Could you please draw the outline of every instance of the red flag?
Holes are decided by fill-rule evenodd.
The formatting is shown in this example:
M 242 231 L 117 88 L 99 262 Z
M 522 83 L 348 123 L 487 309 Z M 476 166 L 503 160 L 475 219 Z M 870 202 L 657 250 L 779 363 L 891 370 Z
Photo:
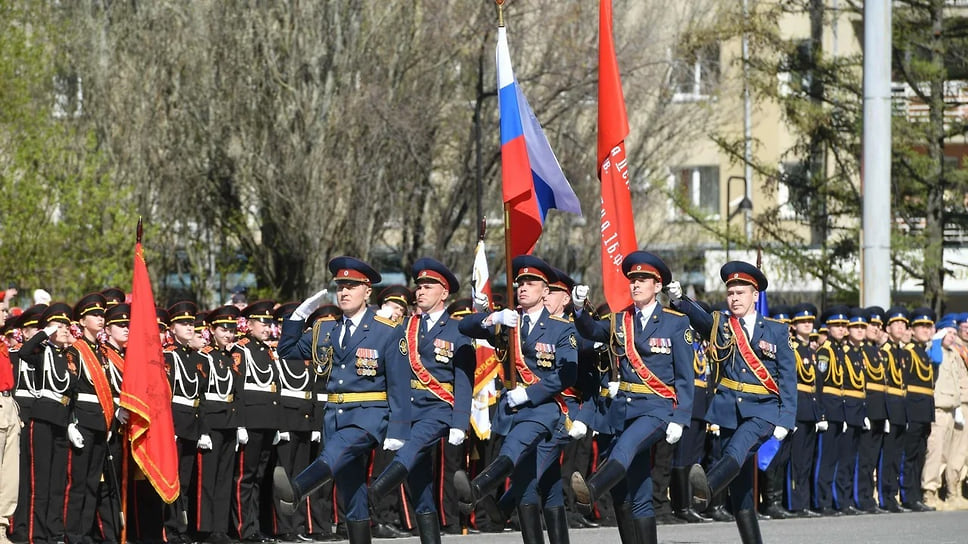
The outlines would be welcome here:
M 598 129 L 598 170 L 601 187 L 601 248 L 603 287 L 607 303 L 614 313 L 632 304 L 628 283 L 622 271 L 622 262 L 626 255 L 637 249 L 624 139 L 630 133 L 613 39 L 612 22 L 612 0 L 602 0 L 600 4 L 599 90 Z
M 166 373 L 163 352 L 158 329 L 152 287 L 144 258 L 139 236 L 135 251 L 129 339 L 125 356 L 125 368 L 120 399 L 121 406 L 130 412 L 128 425 L 132 456 L 154 488 L 166 503 L 172 503 L 179 495 L 178 459 L 171 408 L 171 392 Z

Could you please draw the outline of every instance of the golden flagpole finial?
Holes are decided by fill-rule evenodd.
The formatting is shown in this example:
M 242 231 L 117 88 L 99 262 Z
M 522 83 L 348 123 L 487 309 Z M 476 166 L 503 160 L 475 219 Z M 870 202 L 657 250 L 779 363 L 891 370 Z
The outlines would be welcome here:
M 498 11 L 498 23 L 499 27 L 504 27 L 503 6 L 506 0 L 495 0 L 495 4 L 497 5 Z

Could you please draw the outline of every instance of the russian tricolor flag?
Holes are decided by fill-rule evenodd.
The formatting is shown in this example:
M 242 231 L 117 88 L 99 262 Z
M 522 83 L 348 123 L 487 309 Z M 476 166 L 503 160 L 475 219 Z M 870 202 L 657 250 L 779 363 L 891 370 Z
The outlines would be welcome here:
M 508 226 L 510 232 L 511 258 L 518 255 L 531 253 L 542 231 L 542 226 L 548 210 L 553 208 L 581 215 L 580 205 L 577 197 L 566 179 L 543 131 L 514 77 L 506 37 L 506 30 L 504 26 L 498 28 L 498 42 L 496 52 L 501 141 L 503 201 L 508 205 Z

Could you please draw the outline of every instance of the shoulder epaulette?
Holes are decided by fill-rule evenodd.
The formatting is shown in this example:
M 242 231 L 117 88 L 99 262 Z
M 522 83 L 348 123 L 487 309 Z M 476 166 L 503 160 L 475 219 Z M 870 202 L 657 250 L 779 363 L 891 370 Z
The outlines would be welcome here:
M 675 310 L 666 307 L 662 307 L 662 311 L 673 315 L 680 316 L 685 316 L 685 314 Z
M 241 346 L 245 346 L 252 341 L 251 340 L 251 339 L 247 337 L 242 338 L 236 342 L 236 345 Z
M 374 315 L 374 320 L 381 323 L 386 325 L 392 328 L 397 326 L 398 324 L 397 322 L 391 319 L 387 318 L 378 315 Z
M 572 321 L 569 319 L 561 316 L 551 315 L 550 314 L 550 319 L 557 321 L 566 323 L 570 323 Z
M 177 346 L 173 344 L 168 344 L 163 347 L 164 352 L 173 352 L 177 350 Z
M 199 350 L 202 354 L 207 354 L 213 351 L 214 349 L 211 345 L 207 345 L 203 347 Z

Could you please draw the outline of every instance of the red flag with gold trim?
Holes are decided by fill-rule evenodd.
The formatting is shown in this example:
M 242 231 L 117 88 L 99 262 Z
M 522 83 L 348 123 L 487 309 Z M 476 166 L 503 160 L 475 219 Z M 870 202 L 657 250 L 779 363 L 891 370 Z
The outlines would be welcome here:
M 178 457 L 171 408 L 171 392 L 166 373 L 162 346 L 158 329 L 153 292 L 141 245 L 141 222 L 135 251 L 129 339 L 125 356 L 125 362 L 120 401 L 121 406 L 130 412 L 128 424 L 128 438 L 131 444 L 132 457 L 165 503 L 172 503 L 179 496 Z

